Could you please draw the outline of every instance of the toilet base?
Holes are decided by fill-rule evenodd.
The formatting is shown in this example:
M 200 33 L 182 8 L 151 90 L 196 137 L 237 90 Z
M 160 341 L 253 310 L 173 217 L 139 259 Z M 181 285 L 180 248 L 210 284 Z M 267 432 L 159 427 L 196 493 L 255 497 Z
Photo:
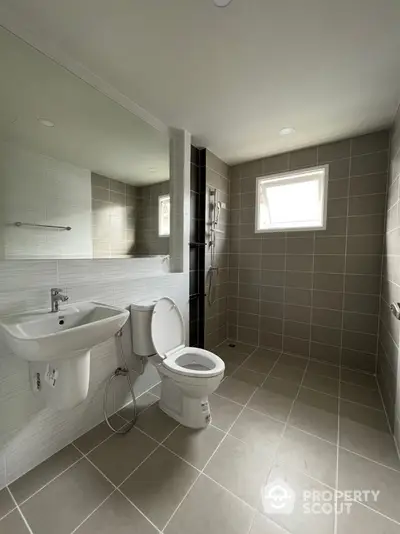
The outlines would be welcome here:
M 208 397 L 196 398 L 185 396 L 181 390 L 177 387 L 173 381 L 163 376 L 161 384 L 161 396 L 159 404 L 160 409 L 169 416 L 184 426 L 195 429 L 206 428 L 211 420 L 210 408 L 209 406 Z

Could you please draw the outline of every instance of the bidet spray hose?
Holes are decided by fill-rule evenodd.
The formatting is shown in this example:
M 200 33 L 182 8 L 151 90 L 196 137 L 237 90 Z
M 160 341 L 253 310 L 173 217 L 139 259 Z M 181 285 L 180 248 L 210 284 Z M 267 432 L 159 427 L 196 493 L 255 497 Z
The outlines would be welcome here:
M 132 382 L 125 356 L 122 343 L 122 330 L 119 330 L 115 336 L 119 341 L 121 357 L 124 367 L 118 367 L 108 379 L 105 387 L 103 401 L 103 414 L 106 423 L 113 433 L 120 434 L 125 434 L 131 430 L 135 424 L 137 419 L 137 405 Z M 115 429 L 110 422 L 107 412 L 107 405 L 109 389 L 112 383 L 118 376 L 126 376 L 128 382 L 128 386 L 131 394 L 133 406 L 133 419 L 125 424 L 119 429 Z M 142 366 L 141 372 L 138 374 L 142 375 L 144 372 L 144 358 L 141 358 Z

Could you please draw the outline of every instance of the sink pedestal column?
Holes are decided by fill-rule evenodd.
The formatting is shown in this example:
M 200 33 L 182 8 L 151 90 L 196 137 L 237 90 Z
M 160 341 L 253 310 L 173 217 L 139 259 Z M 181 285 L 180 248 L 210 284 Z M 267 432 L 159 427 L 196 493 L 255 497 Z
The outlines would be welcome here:
M 64 355 L 59 359 L 48 362 L 29 362 L 29 369 L 31 386 L 34 393 L 38 396 L 43 398 L 48 406 L 57 409 L 69 409 L 74 407 L 86 399 L 89 387 L 90 367 L 90 351 L 83 351 L 72 355 L 68 354 Z

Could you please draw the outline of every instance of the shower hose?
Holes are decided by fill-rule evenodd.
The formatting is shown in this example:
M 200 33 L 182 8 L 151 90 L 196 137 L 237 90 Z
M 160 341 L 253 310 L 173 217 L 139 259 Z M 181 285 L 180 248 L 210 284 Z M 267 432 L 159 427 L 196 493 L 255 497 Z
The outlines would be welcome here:
M 103 413 L 105 421 L 109 428 L 116 434 L 125 434 L 131 430 L 135 424 L 137 419 L 137 406 L 136 399 L 131 378 L 125 356 L 122 343 L 122 329 L 115 336 L 119 342 L 121 357 L 124 367 L 118 367 L 109 378 L 106 383 L 103 400 Z M 133 419 L 130 421 L 119 429 L 114 428 L 107 414 L 107 404 L 109 389 L 114 380 L 120 376 L 122 376 L 127 378 L 128 385 L 132 399 L 133 405 Z M 144 358 L 141 358 L 142 367 L 141 370 L 140 375 L 144 374 Z

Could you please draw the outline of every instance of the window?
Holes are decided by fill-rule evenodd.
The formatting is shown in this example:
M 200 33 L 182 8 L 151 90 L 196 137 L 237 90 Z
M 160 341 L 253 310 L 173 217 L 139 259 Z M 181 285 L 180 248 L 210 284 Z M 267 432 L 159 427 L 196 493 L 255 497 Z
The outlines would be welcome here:
M 163 195 L 158 197 L 158 233 L 160 237 L 165 237 L 170 235 L 170 195 Z
M 256 232 L 264 232 L 326 229 L 326 215 L 327 193 L 328 165 L 323 166 L 258 178 L 256 186 Z

